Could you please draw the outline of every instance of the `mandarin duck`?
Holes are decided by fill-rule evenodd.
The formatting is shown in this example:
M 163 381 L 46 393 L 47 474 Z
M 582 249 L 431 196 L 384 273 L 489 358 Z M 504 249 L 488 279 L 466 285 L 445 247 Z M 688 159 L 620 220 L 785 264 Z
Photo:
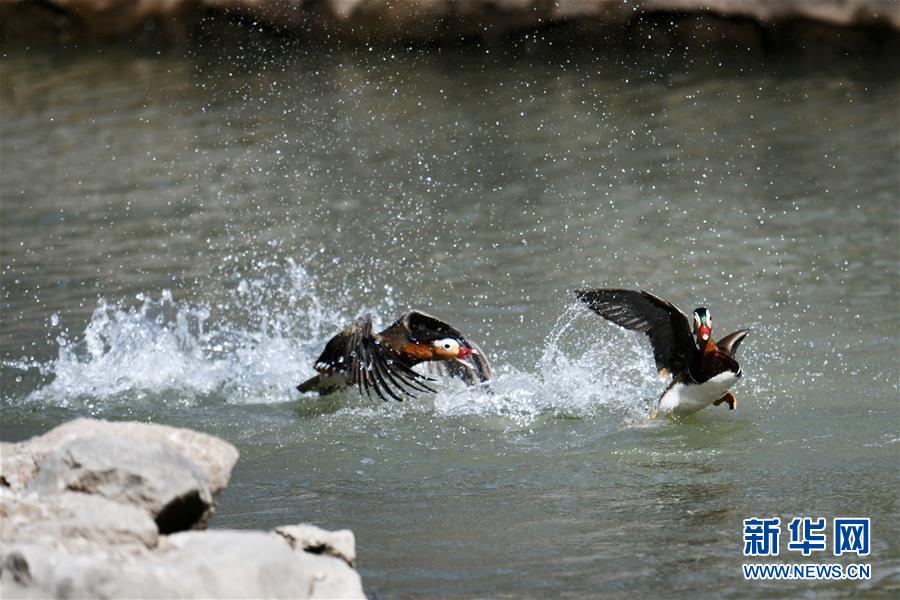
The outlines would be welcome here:
M 726 403 L 731 411 L 735 409 L 736 399 L 729 389 L 742 377 L 742 369 L 733 356 L 750 330 L 742 329 L 725 336 L 717 344 L 711 336 L 712 322 L 709 310 L 702 307 L 693 311 L 693 336 L 689 318 L 670 302 L 644 291 L 619 289 L 576 290 L 577 298 L 602 317 L 629 330 L 644 332 L 649 338 L 653 349 L 656 366 L 663 379 L 672 374 L 672 380 L 660 398 L 656 411 L 683 414 L 694 413 L 711 404 L 718 405 Z
M 403 395 L 414 396 L 415 391 L 436 392 L 426 383 L 435 380 L 412 369 L 416 365 L 425 362 L 428 374 L 452 376 L 463 380 L 469 385 L 482 385 L 490 392 L 491 367 L 481 349 L 454 327 L 427 313 L 414 310 L 407 313 L 383 331 L 376 334 L 371 314 L 366 314 L 358 318 L 329 340 L 313 367 L 319 374 L 296 386 L 300 392 L 316 392 L 320 395 L 326 395 L 347 387 L 357 387 L 359 393 L 371 397 L 372 390 L 381 399 L 403 401 Z

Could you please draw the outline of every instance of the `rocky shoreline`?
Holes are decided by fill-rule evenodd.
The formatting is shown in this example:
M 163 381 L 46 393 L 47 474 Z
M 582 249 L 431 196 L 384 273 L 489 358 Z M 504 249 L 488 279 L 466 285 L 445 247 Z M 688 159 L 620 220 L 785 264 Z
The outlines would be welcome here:
M 234 598 L 365 598 L 361 580 L 355 569 L 355 538 L 350 530 L 328 531 L 306 524 L 280 526 L 270 532 L 204 529 L 239 457 L 237 449 L 223 440 L 202 433 L 160 425 L 80 419 L 62 425 L 41 436 L 17 444 L 0 442 L 0 598 L 122 597 L 160 598 L 177 597 Z
M 0 40 L 18 45 L 161 41 L 165 43 L 189 40 L 202 36 L 221 37 L 224 27 L 235 25 L 255 36 L 262 34 L 283 35 L 303 40 L 367 43 L 437 43 L 480 40 L 496 40 L 523 32 L 566 28 L 563 44 L 579 39 L 605 46 L 684 45 L 708 49 L 732 46 L 740 50 L 805 49 L 824 45 L 842 48 L 896 48 L 900 29 L 900 7 L 892 0 L 633 0 L 311 0 L 135 0 L 127 2 L 105 0 L 0 0 Z

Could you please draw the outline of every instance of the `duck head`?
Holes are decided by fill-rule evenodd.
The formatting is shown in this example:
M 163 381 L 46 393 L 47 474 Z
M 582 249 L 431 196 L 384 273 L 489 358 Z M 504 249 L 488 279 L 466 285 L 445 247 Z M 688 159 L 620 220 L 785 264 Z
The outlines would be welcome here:
M 705 342 L 710 339 L 712 328 L 711 316 L 708 310 L 704 307 L 701 307 L 694 310 L 693 314 L 695 333 L 699 341 Z
M 474 369 L 474 366 L 462 359 L 466 356 L 479 354 L 476 351 L 460 343 L 460 341 L 454 338 L 449 337 L 436 340 L 431 343 L 435 360 L 454 360 L 459 363 L 470 369 Z

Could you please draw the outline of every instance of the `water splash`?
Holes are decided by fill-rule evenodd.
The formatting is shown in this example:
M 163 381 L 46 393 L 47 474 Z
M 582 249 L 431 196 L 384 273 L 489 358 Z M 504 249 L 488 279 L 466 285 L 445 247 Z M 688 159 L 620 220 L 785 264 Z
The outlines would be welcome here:
M 646 375 L 653 365 L 635 335 L 610 341 L 611 331 L 605 336 L 584 331 L 593 324 L 586 310 L 577 305 L 571 305 L 558 319 L 544 344 L 542 353 L 533 372 L 524 371 L 507 365 L 499 365 L 495 370 L 494 395 L 467 393 L 461 383 L 453 381 L 453 388 L 443 388 L 434 401 L 438 414 L 495 414 L 508 416 L 525 421 L 543 413 L 561 417 L 582 417 L 594 414 L 600 410 L 613 411 L 627 416 L 644 415 L 657 395 L 652 381 Z
M 36 369 L 51 376 L 52 381 L 27 395 L 23 400 L 65 406 L 82 402 L 111 402 L 174 396 L 188 404 L 211 398 L 234 403 L 263 403 L 289 401 L 296 379 L 308 371 L 317 341 L 342 321 L 341 313 L 324 308 L 306 271 L 290 259 L 281 264 L 261 263 L 255 265 L 256 276 L 245 276 L 235 272 L 226 299 L 212 307 L 178 301 L 169 289 L 154 297 L 139 293 L 136 306 L 100 299 L 81 338 L 75 341 L 62 334 L 56 339 L 60 349 L 57 358 L 46 364 L 7 365 Z M 227 318 L 214 323 L 214 313 L 226 314 Z
M 311 364 L 329 337 L 360 312 L 356 306 L 346 309 L 325 302 L 307 270 L 291 259 L 255 261 L 243 271 L 235 268 L 222 276 L 229 283 L 221 300 L 205 306 L 178 300 L 168 289 L 155 297 L 139 293 L 136 305 L 100 300 L 82 337 L 74 341 L 60 334 L 58 357 L 46 363 L 21 361 L 5 365 L 21 371 L 37 369 L 49 382 L 18 400 L 66 407 L 130 405 L 134 403 L 192 405 L 211 402 L 239 404 L 278 403 L 296 400 L 295 384 L 313 373 Z M 494 394 L 485 394 L 456 380 L 443 381 L 436 396 L 427 395 L 402 405 L 376 406 L 373 414 L 401 416 L 411 411 L 432 413 L 442 416 L 494 415 L 525 425 L 541 415 L 582 418 L 606 411 L 633 420 L 647 414 L 664 386 L 647 373 L 654 373 L 651 355 L 641 335 L 623 335 L 623 331 L 603 323 L 581 305 L 572 304 L 560 315 L 543 345 L 542 353 L 532 369 L 515 367 L 495 358 Z M 348 391 L 333 410 L 365 415 L 373 407 Z M 386 298 L 381 309 L 369 309 L 378 324 L 395 307 L 394 299 Z M 322 401 L 312 397 L 301 400 L 313 414 Z

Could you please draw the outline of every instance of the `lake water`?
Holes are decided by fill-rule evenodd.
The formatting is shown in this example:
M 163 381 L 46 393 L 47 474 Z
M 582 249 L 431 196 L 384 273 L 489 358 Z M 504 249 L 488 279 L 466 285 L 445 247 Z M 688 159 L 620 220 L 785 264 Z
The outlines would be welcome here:
M 212 53 L 12 52 L 0 59 L 2 253 L 2 438 L 18 441 L 78 416 L 166 423 L 213 433 L 235 444 L 242 454 L 212 527 L 261 528 L 303 521 L 355 531 L 365 589 L 378 597 L 513 596 L 745 597 L 895 595 L 900 587 L 900 301 L 900 129 L 898 61 L 778 64 L 610 58 L 590 52 L 506 52 L 503 48 L 252 51 L 235 46 Z M 383 325 L 415 306 L 455 323 L 485 348 L 495 368 L 495 396 L 478 395 L 454 381 L 405 404 L 367 401 L 351 393 L 319 399 L 295 393 L 325 341 L 358 313 L 371 310 Z M 736 389 L 737 411 L 712 407 L 684 420 L 644 418 L 662 390 L 645 340 L 575 306 L 571 290 L 585 286 L 644 287 L 685 309 L 710 307 L 717 337 L 744 326 L 754 329 L 740 353 L 745 376 Z M 771 516 L 872 517 L 871 581 L 750 583 L 742 579 L 742 519 Z M 799 552 L 781 553 L 781 562 L 804 562 Z M 825 553 L 806 560 L 852 563 Z

